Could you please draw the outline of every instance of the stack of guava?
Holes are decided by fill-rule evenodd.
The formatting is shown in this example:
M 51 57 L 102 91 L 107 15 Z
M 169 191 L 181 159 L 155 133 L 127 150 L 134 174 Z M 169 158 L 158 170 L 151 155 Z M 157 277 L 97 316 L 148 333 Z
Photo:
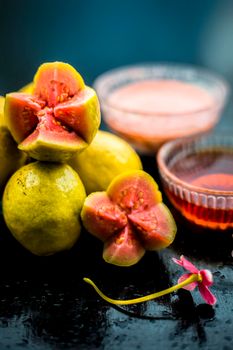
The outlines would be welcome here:
M 156 250 L 167 247 L 174 239 L 176 232 L 176 226 L 170 211 L 162 202 L 162 198 L 157 185 L 151 176 L 143 171 L 141 161 L 138 155 L 125 141 L 110 133 L 98 130 L 100 125 L 100 107 L 95 91 L 85 84 L 80 74 L 71 65 L 61 62 L 43 63 L 35 75 L 33 82 L 22 91 L 7 94 L 0 102 L 0 185 L 3 192 L 2 202 L 4 219 L 12 235 L 27 249 L 37 255 L 49 255 L 71 248 L 80 236 L 81 228 L 81 220 L 86 230 L 104 242 L 103 256 L 106 262 L 121 266 L 129 266 L 138 262 L 147 250 Z

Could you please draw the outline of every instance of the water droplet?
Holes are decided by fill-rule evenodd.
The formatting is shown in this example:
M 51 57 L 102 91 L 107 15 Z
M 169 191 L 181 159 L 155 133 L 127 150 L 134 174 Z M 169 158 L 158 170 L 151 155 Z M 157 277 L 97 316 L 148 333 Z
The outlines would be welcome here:
M 224 339 L 228 341 L 231 341 L 232 339 L 233 338 L 229 336 L 225 336 Z
M 175 342 L 170 345 L 174 348 L 177 347 L 178 343 L 176 342 Z
M 221 272 L 219 271 L 215 271 L 217 272 L 213 272 L 213 275 L 217 277 L 220 277 L 221 276 Z

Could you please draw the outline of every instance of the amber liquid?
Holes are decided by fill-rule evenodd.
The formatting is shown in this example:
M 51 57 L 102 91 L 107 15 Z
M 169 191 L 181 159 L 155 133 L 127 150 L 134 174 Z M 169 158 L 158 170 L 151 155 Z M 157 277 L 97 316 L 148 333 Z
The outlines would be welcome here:
M 190 154 L 178 160 L 171 166 L 170 170 L 178 177 L 191 185 L 196 186 L 203 189 L 205 193 L 208 190 L 224 191 L 221 196 L 231 195 L 229 192 L 233 192 L 233 152 L 222 149 L 209 150 L 201 151 L 200 153 Z M 233 227 L 233 209 L 222 209 L 220 205 L 215 208 L 211 208 L 207 205 L 197 204 L 191 203 L 170 192 L 167 188 L 168 195 L 173 204 L 180 210 L 185 217 L 199 225 L 216 229 L 224 229 Z

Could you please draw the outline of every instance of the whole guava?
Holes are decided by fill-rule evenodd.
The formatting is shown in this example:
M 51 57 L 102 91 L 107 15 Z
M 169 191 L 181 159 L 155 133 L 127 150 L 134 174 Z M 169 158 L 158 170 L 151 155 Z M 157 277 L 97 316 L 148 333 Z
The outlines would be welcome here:
M 4 97 L 0 96 L 0 192 L 2 191 L 7 181 L 12 174 L 19 168 L 24 165 L 27 159 L 26 154 L 18 149 L 16 143 L 10 133 L 5 123 L 4 116 L 4 101 L 5 101 Z
M 50 255 L 65 250 L 70 249 L 75 243 L 79 237 L 81 228 L 79 215 L 86 195 L 84 187 L 77 173 L 71 167 L 66 164 L 58 163 L 40 162 L 36 161 L 21 168 L 11 177 L 6 186 L 3 196 L 3 214 L 6 224 L 14 237 L 28 250 L 37 255 Z
M 113 179 L 118 175 L 127 170 L 138 170 L 142 169 L 142 164 L 140 158 L 136 152 L 127 142 L 116 135 L 105 131 L 99 130 L 90 145 L 85 150 L 80 153 L 76 153 L 68 162 L 79 175 L 85 187 L 87 194 L 89 194 L 93 192 L 106 190 Z
M 14 172 L 26 163 L 27 158 L 26 154 L 18 149 L 16 144 L 7 128 L 3 127 L 0 126 L 0 191 L 2 191 L 7 181 Z

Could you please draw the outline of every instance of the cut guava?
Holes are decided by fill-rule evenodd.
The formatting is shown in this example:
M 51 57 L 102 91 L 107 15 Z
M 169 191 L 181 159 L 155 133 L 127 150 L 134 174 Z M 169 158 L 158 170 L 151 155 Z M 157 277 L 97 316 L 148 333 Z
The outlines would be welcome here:
M 110 184 L 106 192 L 101 192 L 93 193 L 86 198 L 81 214 L 82 221 L 88 232 L 104 241 L 104 249 L 103 256 L 106 262 L 121 266 L 130 266 L 138 262 L 144 254 L 145 250 L 157 250 L 162 249 L 170 245 L 173 241 L 177 232 L 176 224 L 170 211 L 162 202 L 162 196 L 155 181 L 149 174 L 141 170 L 134 170 L 125 172 L 117 176 Z
M 158 203 L 150 208 L 149 210 L 145 210 L 140 212 L 134 212 L 128 215 L 129 220 L 136 231 L 146 250 L 158 250 L 169 246 L 174 239 L 176 232 L 176 226 L 173 218 L 169 210 L 164 203 Z
M 149 209 L 152 206 L 162 201 L 162 196 L 157 184 L 151 176 L 147 173 L 140 170 L 132 171 L 123 172 L 123 173 L 113 179 L 108 188 L 107 191 L 109 198 L 121 208 L 127 212 L 142 211 Z
M 39 160 L 50 161 L 65 161 L 77 152 L 81 151 L 90 144 L 96 133 L 100 124 L 100 109 L 98 99 L 94 90 L 84 84 L 82 77 L 73 67 L 68 64 L 60 62 L 54 62 L 52 63 L 45 63 L 40 66 L 34 78 L 33 86 L 31 89 L 32 93 L 19 92 L 7 94 L 5 104 L 5 116 L 8 127 L 19 148 L 27 153 L 32 157 Z
M 104 260 L 109 263 L 119 266 L 130 266 L 135 264 L 142 258 L 145 253 L 145 250 L 135 235 L 130 225 L 126 225 L 123 230 L 117 233 L 107 240 L 104 245 L 103 256 Z
M 90 195 L 86 198 L 85 205 L 84 215 L 83 219 L 85 222 L 85 228 L 95 236 L 103 241 L 105 241 L 115 233 L 124 228 L 127 224 L 127 217 L 123 211 L 110 200 L 106 192 L 95 192 Z

